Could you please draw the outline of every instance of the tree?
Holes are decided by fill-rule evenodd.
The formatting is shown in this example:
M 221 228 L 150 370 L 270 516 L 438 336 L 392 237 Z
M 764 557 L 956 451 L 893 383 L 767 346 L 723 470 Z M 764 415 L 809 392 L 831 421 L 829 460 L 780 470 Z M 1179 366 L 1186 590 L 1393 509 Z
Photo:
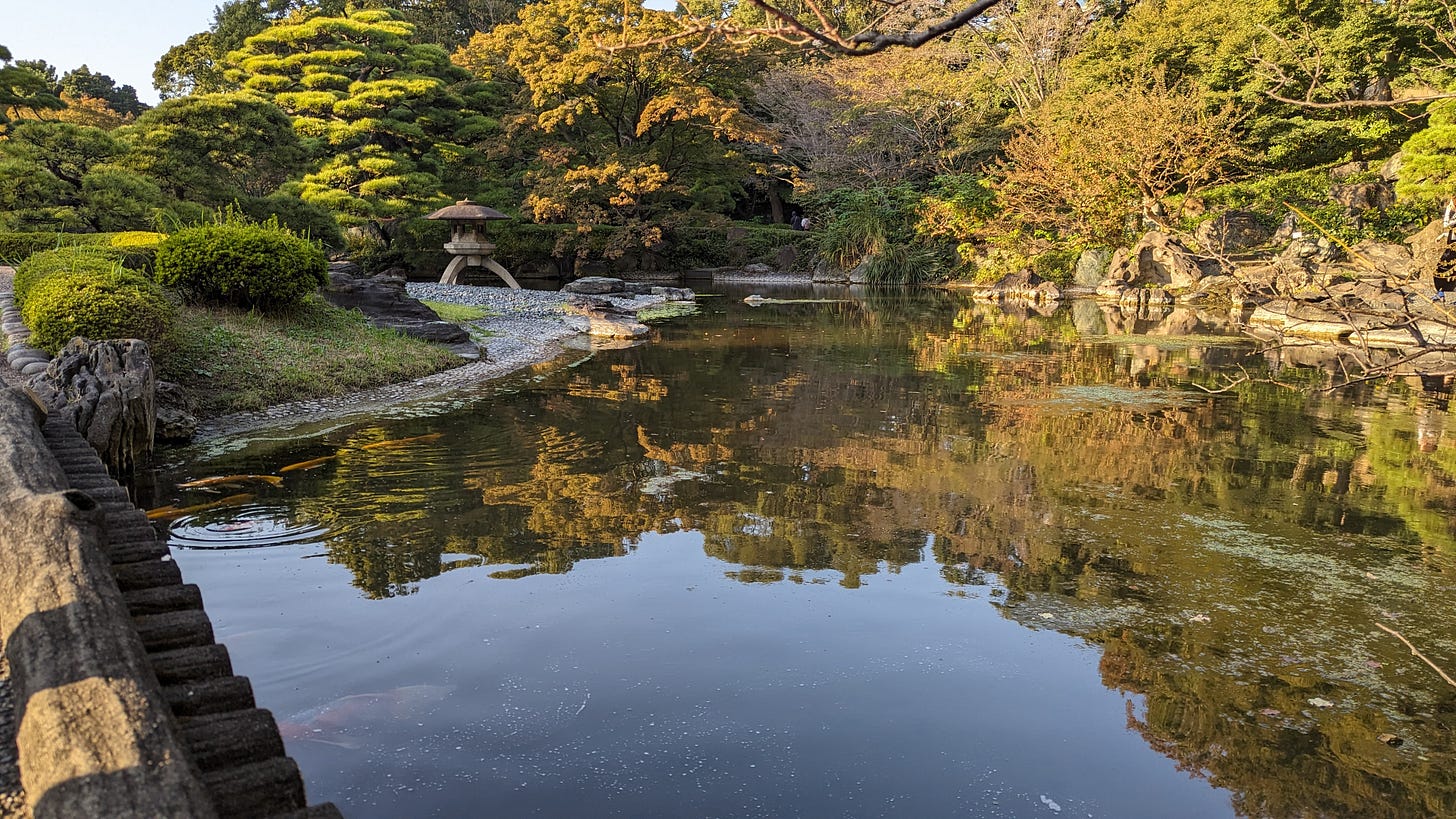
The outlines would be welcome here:
M 128 167 L 157 181 L 171 196 L 211 207 L 224 206 L 238 199 L 267 196 L 305 169 L 308 157 L 285 112 L 261 96 L 245 92 L 202 94 L 167 100 L 141 116 L 123 135 L 131 149 L 126 161 Z
M 643 8 L 639 0 L 624 5 L 613 0 L 546 0 L 521 8 L 518 21 L 476 36 L 454 56 L 456 62 L 489 80 L 518 84 L 522 115 L 512 121 L 520 136 L 512 142 L 535 153 L 528 175 L 526 209 L 539 221 L 619 222 L 637 219 L 668 203 L 728 210 L 749 168 L 742 149 L 747 144 L 768 140 L 768 133 L 744 111 L 740 101 L 756 62 L 751 53 L 710 43 L 692 52 L 668 43 L 609 51 L 597 47 L 605 39 L 620 39 L 626 30 L 645 38 L 667 36 L 678 29 L 674 15 Z
M 104 231 L 153 228 L 157 216 L 167 212 L 172 205 L 154 183 L 115 164 L 125 155 L 125 145 L 103 129 L 58 122 L 27 121 L 16 126 L 5 141 L 0 143 L 0 212 L 11 228 L 36 228 L 77 231 Z
M 1174 193 L 1193 193 L 1225 177 L 1242 154 L 1233 131 L 1238 116 L 1230 105 L 1210 113 L 1203 90 L 1190 85 L 1170 86 L 1160 72 L 1130 85 L 1064 93 L 1007 144 L 998 197 L 1007 214 L 1025 225 L 1056 228 L 1091 242 L 1116 246 L 1127 236 L 1130 218 L 1137 216 L 1166 225 L 1165 200 Z
M 390 11 L 370 10 L 337 17 L 315 15 L 300 22 L 280 22 L 249 38 L 243 48 L 230 55 L 229 80 L 268 98 L 291 116 L 297 135 L 324 148 L 329 158 L 296 186 L 300 197 L 356 221 L 372 221 L 412 213 L 443 198 L 442 179 L 449 169 L 469 162 L 474 152 L 467 146 L 495 132 L 496 123 L 479 113 L 471 97 L 479 92 L 468 73 L 450 64 L 448 55 L 437 46 L 411 43 L 413 28 Z
M 1456 100 L 1443 100 L 1430 104 L 1428 111 L 1428 126 L 1411 137 L 1402 148 L 1402 165 L 1396 193 L 1402 197 L 1433 203 L 1456 197 Z
M 82 98 L 87 97 L 104 100 L 111 109 L 122 115 L 138 116 L 149 107 L 138 99 L 135 88 L 129 85 L 117 86 L 114 80 L 108 75 L 91 71 L 86 64 L 63 74 L 60 79 L 60 88 L 62 92 L 74 98 Z
M 53 90 L 47 77 L 27 66 L 12 63 L 11 52 L 4 46 L 0 44 L 0 135 L 7 133 L 13 120 L 23 113 L 61 109 L 65 105 Z

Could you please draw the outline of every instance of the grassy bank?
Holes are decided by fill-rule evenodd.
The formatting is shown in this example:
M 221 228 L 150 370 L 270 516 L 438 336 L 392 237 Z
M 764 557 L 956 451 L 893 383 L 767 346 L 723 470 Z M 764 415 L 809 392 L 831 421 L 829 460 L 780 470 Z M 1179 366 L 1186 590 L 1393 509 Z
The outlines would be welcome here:
M 286 402 L 331 396 L 420 377 L 458 365 L 462 360 L 441 347 L 370 327 L 359 312 L 336 309 L 314 295 L 294 309 L 271 315 L 230 308 L 181 307 L 174 327 L 153 352 L 160 379 L 178 382 L 192 399 L 199 417 L 213 417 L 233 412 L 255 410 Z

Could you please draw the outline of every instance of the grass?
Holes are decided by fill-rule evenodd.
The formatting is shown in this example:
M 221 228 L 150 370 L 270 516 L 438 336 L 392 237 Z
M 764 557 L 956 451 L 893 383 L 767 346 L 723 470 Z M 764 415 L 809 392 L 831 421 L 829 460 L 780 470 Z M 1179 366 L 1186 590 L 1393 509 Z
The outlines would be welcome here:
M 198 416 L 211 417 L 239 411 L 257 410 L 285 402 L 331 396 L 402 381 L 447 369 L 461 363 L 460 359 L 441 347 L 369 326 L 361 314 L 332 307 L 315 295 L 291 311 L 273 315 L 231 308 L 184 307 L 178 311 L 175 326 L 153 351 L 159 377 L 179 383 L 191 398 Z
M 444 321 L 456 323 L 463 323 L 486 317 L 491 313 L 488 309 L 480 307 L 428 300 L 422 300 L 422 303 L 432 309 Z

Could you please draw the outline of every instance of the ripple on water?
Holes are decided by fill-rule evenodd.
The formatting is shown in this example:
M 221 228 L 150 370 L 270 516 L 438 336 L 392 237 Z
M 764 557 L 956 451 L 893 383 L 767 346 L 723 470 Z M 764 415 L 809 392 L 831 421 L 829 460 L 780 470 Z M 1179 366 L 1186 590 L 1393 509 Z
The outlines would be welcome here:
M 182 517 L 172 523 L 169 533 L 169 546 L 186 549 L 239 549 L 269 547 L 323 542 L 330 533 L 329 527 L 314 523 L 305 523 L 294 520 L 287 509 L 276 505 L 255 503 L 212 510 Z

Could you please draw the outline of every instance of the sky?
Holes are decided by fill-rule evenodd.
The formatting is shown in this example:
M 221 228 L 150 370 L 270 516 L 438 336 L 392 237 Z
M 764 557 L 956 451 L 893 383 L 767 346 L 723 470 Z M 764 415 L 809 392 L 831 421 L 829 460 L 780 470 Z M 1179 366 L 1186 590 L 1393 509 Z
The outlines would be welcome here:
M 91 70 L 111 76 L 120 85 L 134 85 L 141 100 L 154 105 L 159 99 L 150 79 L 154 63 L 166 50 L 210 26 L 214 8 L 223 0 L 0 0 L 0 44 L 9 48 L 15 59 L 42 59 L 57 67 L 59 74 L 85 63 Z

